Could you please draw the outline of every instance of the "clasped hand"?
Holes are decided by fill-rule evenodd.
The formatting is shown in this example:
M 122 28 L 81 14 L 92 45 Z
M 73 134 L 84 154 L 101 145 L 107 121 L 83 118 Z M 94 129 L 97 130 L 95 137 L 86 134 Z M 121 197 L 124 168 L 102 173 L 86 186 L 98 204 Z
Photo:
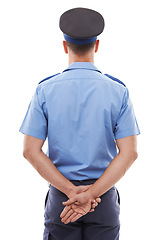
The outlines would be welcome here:
M 89 212 L 93 212 L 95 207 L 101 202 L 101 199 L 99 198 L 93 199 L 90 194 L 89 191 L 86 191 L 93 185 L 88 185 L 84 186 L 80 186 L 76 187 L 68 197 L 70 199 L 62 204 L 66 206 L 62 212 L 60 216 L 62 219 L 60 220 L 66 224 L 68 224 L 69 222 L 73 222 L 77 220 L 81 217 Z

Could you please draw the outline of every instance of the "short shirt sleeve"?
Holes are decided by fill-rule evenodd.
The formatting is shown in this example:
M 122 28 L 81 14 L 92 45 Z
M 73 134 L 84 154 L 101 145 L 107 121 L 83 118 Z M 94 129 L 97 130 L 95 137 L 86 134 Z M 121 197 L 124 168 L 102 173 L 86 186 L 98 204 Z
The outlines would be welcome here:
M 122 105 L 118 118 L 116 124 L 114 131 L 115 139 L 123 138 L 129 136 L 133 135 L 137 135 L 141 133 L 140 132 L 137 121 L 135 115 L 133 107 L 129 96 L 129 92 L 127 88 L 124 94 Z
M 46 140 L 48 129 L 47 125 L 47 115 L 45 99 L 44 95 L 42 90 L 37 87 L 37 88 L 32 99 L 27 111 L 26 115 L 21 126 L 19 130 L 21 133 L 29 135 L 43 140 Z

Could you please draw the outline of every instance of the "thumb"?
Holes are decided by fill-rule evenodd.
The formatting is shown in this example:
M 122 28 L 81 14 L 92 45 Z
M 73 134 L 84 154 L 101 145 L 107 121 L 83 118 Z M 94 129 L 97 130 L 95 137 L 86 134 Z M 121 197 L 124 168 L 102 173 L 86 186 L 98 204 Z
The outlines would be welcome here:
M 71 198 L 67 201 L 66 202 L 62 202 L 63 205 L 67 206 L 75 202 L 77 200 L 75 199 L 77 198 L 73 197 Z

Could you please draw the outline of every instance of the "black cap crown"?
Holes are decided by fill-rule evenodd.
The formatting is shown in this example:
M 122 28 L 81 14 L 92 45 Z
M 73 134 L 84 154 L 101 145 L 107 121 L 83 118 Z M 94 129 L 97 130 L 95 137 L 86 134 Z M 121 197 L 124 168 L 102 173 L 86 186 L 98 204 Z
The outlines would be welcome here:
M 102 33 L 104 28 L 104 19 L 101 14 L 96 11 L 90 9 L 84 8 L 75 8 L 69 10 L 65 12 L 61 15 L 59 24 L 60 28 L 64 34 L 64 36 L 67 36 L 68 38 L 67 40 L 73 41 L 77 39 L 81 42 L 80 40 L 90 39 L 92 42 L 92 38 L 96 37 Z

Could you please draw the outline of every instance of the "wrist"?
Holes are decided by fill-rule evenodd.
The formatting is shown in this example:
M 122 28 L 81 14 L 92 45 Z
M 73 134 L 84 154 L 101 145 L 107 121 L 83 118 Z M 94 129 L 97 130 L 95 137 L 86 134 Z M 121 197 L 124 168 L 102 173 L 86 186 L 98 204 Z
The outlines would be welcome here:
M 93 186 L 91 186 L 87 191 L 91 200 L 96 199 L 98 197 L 93 188 Z
M 68 188 L 67 194 L 66 194 L 68 198 L 70 198 L 74 196 L 76 194 L 77 188 L 76 186 L 72 184 L 72 186 L 71 184 Z
M 92 201 L 94 199 L 91 191 L 87 190 L 86 194 L 87 192 L 87 195 L 88 201 Z

